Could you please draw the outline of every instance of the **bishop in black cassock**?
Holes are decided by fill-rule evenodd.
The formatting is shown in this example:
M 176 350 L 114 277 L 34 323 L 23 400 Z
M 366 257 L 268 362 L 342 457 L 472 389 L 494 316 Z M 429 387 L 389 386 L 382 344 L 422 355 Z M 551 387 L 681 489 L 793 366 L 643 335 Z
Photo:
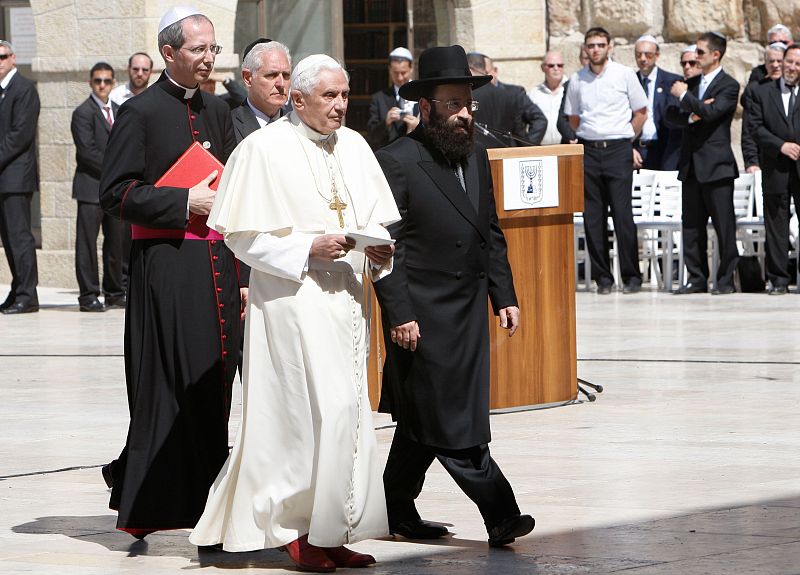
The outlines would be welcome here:
M 224 164 L 236 145 L 228 107 L 222 101 L 193 87 L 188 89 L 176 79 L 195 78 L 213 67 L 213 26 L 204 16 L 190 15 L 183 20 L 184 48 L 162 47 L 168 69 L 153 86 L 121 107 L 105 153 L 101 186 L 101 204 L 105 211 L 133 224 L 133 232 L 125 332 L 125 370 L 131 420 L 126 445 L 112 469 L 113 480 L 110 507 L 119 511 L 117 527 L 140 538 L 155 530 L 193 527 L 202 513 L 207 493 L 228 454 L 228 416 L 240 336 L 240 292 L 235 258 L 221 239 L 200 239 L 185 232 L 188 223 L 189 189 L 153 186 L 193 142 L 198 142 Z M 207 50 L 200 56 L 197 45 Z

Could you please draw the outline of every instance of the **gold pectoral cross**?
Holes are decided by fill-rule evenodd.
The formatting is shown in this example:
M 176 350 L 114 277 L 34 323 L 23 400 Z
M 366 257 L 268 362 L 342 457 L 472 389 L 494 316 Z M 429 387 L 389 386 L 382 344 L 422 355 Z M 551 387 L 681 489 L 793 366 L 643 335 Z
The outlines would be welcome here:
M 347 208 L 347 204 L 342 201 L 339 197 L 337 191 L 335 187 L 333 187 L 332 192 L 332 200 L 329 205 L 329 208 L 337 212 L 340 228 L 344 229 L 344 225 L 343 210 Z

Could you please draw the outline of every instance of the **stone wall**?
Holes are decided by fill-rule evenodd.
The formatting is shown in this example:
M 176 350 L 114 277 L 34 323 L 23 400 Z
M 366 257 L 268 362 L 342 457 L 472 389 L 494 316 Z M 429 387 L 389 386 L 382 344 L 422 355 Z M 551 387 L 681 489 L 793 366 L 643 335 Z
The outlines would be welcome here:
M 660 41 L 661 54 L 658 64 L 665 69 L 680 74 L 679 60 L 682 49 L 704 31 L 723 32 L 729 39 L 727 52 L 723 60 L 723 67 L 744 86 L 752 68 L 763 62 L 763 46 L 767 30 L 777 23 L 784 23 L 800 37 L 800 2 L 773 0 L 547 0 L 548 19 L 548 48 L 561 50 L 565 58 L 565 73 L 570 74 L 578 68 L 579 47 L 583 40 L 583 31 L 592 26 L 602 26 L 608 29 L 614 39 L 613 57 L 619 62 L 636 69 L 633 54 L 633 44 L 640 35 L 652 34 Z M 739 142 L 741 111 L 740 107 L 733 128 L 734 141 L 733 148 L 741 167 L 741 152 Z M 544 77 L 536 63 L 523 85 L 531 87 L 542 81 Z
M 37 83 L 41 106 L 38 129 L 42 233 L 42 249 L 37 250 L 40 285 L 76 288 L 74 254 L 76 203 L 71 197 L 71 188 L 75 165 L 75 151 L 70 130 L 71 112 L 89 96 L 89 70 L 98 61 L 106 61 L 115 68 L 118 83 L 126 82 L 127 59 L 132 52 L 147 51 L 154 60 L 154 79 L 164 66 L 157 49 L 157 26 L 161 15 L 176 3 L 165 0 L 30 0 L 36 26 L 37 56 L 32 62 L 33 78 Z M 214 22 L 217 41 L 224 47 L 232 47 L 217 57 L 217 69 L 224 71 L 238 67 L 238 56 L 232 53 L 236 0 L 210 0 L 193 3 Z M 11 283 L 6 257 L 0 259 L 0 283 Z

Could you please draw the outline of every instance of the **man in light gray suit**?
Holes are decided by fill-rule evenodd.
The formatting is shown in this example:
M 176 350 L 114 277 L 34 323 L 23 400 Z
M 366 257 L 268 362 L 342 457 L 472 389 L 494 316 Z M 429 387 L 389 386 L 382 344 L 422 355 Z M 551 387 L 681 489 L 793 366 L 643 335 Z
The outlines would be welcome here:
M 261 38 L 246 47 L 240 73 L 248 95 L 244 103 L 231 111 L 237 143 L 251 133 L 277 119 L 283 114 L 282 109 L 288 99 L 291 70 L 291 56 L 287 47 L 281 43 L 267 39 Z

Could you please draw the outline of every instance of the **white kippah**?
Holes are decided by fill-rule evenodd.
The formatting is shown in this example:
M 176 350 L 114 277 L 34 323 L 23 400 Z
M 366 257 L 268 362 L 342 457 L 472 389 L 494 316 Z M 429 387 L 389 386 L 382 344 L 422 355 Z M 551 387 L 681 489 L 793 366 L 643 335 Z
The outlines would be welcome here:
M 308 56 L 297 63 L 292 74 L 298 78 L 301 76 L 311 68 L 320 63 L 325 62 L 329 62 L 336 67 L 340 67 L 340 64 L 333 58 L 324 54 L 315 54 Z
M 403 47 L 398 47 L 391 51 L 389 55 L 390 59 L 393 58 L 404 59 L 409 61 L 413 63 L 413 57 L 411 53 L 407 48 Z
M 641 42 L 646 42 L 655 44 L 657 46 L 659 45 L 657 40 L 653 35 L 647 34 L 639 37 L 636 41 L 636 43 Z
M 696 44 L 693 44 L 688 46 L 682 50 L 682 53 L 692 53 L 696 52 L 697 47 Z
M 173 24 L 190 16 L 202 14 L 195 8 L 190 6 L 177 6 L 172 8 L 163 15 L 159 23 L 158 32 L 161 33 L 166 28 Z

